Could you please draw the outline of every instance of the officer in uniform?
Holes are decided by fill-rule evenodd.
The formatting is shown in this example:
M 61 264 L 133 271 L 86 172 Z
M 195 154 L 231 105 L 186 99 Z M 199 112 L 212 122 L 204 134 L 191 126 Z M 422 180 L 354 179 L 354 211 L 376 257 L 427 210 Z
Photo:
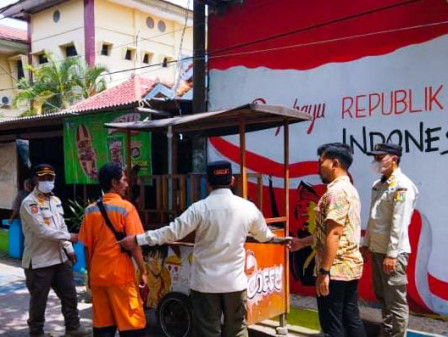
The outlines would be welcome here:
M 71 266 L 67 263 L 69 259 L 75 264 L 76 258 L 71 242 L 77 242 L 78 234 L 69 234 L 63 216 L 64 212 L 60 199 L 53 195 L 52 191 L 54 187 L 55 171 L 51 165 L 43 164 L 36 166 L 33 171 L 34 189 L 24 200 L 21 206 L 20 211 L 25 239 L 25 245 L 22 265 L 25 270 L 26 284 L 31 297 L 30 302 L 28 323 L 30 336 L 44 336 L 45 311 L 49 291 L 51 287 L 61 300 L 63 316 L 65 320 L 66 332 L 65 336 L 69 337 L 90 335 L 90 331 L 81 325 L 77 305 L 77 296 Z
M 383 176 L 373 184 L 371 205 L 367 229 L 361 251 L 366 262 L 371 252 L 372 270 L 372 280 L 376 297 L 383 306 L 382 314 L 383 318 L 382 329 L 385 336 L 405 336 L 408 322 L 409 311 L 406 296 L 406 289 L 407 279 L 406 270 L 411 249 L 408 234 L 408 229 L 415 206 L 418 193 L 418 189 L 408 177 L 399 168 L 400 159 L 402 155 L 402 147 L 391 143 L 375 144 L 374 150 L 369 154 L 375 157 L 372 166 L 375 171 Z

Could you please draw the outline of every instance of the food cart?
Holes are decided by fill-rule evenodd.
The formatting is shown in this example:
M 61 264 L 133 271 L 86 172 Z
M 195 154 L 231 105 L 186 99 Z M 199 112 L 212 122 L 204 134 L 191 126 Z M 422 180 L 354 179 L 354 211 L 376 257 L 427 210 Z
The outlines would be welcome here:
M 236 108 L 154 120 L 125 123 L 109 123 L 104 125 L 108 128 L 125 130 L 127 135 L 127 168 L 130 176 L 131 151 L 130 136 L 133 131 L 146 131 L 156 133 L 165 133 L 168 141 L 168 175 L 153 176 L 141 181 L 139 212 L 147 228 L 154 228 L 154 222 L 165 223 L 177 216 L 191 204 L 205 196 L 204 189 L 205 174 L 174 174 L 174 145 L 173 134 L 180 134 L 184 137 L 210 137 L 232 135 L 239 135 L 240 158 L 239 159 L 240 173 L 235 175 L 238 185 L 235 193 L 248 199 L 248 179 L 256 185 L 255 194 L 250 197 L 261 210 L 263 197 L 262 180 L 261 174 L 248 173 L 246 166 L 246 133 L 275 127 L 283 127 L 284 143 L 284 212 L 282 216 L 266 219 L 267 225 L 274 225 L 273 230 L 278 237 L 288 236 L 289 229 L 289 124 L 310 120 L 310 114 L 281 106 L 248 104 Z M 150 289 L 146 306 L 157 307 L 159 323 L 167 336 L 188 336 L 191 331 L 191 314 L 188 304 L 188 278 L 194 239 L 190 238 L 181 242 L 173 243 L 165 247 L 145 253 L 148 265 Z M 248 312 L 247 321 L 249 325 L 278 316 L 280 317 L 280 327 L 286 327 L 286 314 L 289 310 L 289 252 L 285 246 L 271 243 L 259 243 L 249 240 L 246 244 L 246 273 L 248 277 Z M 155 195 L 155 207 L 146 209 L 144 184 L 151 184 Z

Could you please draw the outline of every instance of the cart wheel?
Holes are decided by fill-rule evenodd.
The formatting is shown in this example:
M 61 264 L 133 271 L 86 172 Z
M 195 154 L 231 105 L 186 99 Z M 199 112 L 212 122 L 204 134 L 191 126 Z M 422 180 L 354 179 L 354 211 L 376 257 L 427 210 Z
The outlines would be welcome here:
M 187 337 L 191 335 L 192 327 L 192 314 L 189 303 L 189 297 L 181 293 L 173 292 L 166 295 L 161 301 L 157 310 L 157 320 L 165 336 L 170 337 Z

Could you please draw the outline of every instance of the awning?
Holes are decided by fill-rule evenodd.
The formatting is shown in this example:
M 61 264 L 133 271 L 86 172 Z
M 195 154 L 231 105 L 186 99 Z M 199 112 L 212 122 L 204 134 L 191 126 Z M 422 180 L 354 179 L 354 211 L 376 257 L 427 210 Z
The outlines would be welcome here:
M 171 127 L 172 132 L 188 135 L 201 136 L 221 136 L 234 134 L 238 134 L 240 123 L 244 122 L 246 132 L 256 131 L 279 126 L 285 123 L 291 124 L 303 121 L 308 121 L 312 119 L 308 113 L 278 105 L 247 104 L 245 105 L 231 109 L 199 113 L 191 115 L 155 120 L 121 123 L 106 123 L 105 127 L 109 128 L 157 132 L 162 132 L 166 131 Z

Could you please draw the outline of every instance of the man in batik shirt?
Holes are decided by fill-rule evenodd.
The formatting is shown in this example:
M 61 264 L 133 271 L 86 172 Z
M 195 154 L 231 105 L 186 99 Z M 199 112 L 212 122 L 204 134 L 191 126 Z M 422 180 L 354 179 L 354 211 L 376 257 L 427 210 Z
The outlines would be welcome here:
M 300 249 L 306 246 L 313 245 L 316 252 L 315 272 L 317 277 L 316 286 L 320 325 L 325 335 L 333 337 L 344 336 L 362 337 L 366 335 L 358 310 L 358 281 L 362 276 L 363 261 L 359 248 L 361 230 L 360 203 L 359 195 L 351 182 L 347 172 L 353 160 L 350 146 L 339 143 L 322 145 L 318 150 L 319 160 L 319 174 L 322 180 L 327 186 L 327 191 L 320 199 L 316 208 L 315 231 L 313 237 L 293 240 L 292 251 Z

